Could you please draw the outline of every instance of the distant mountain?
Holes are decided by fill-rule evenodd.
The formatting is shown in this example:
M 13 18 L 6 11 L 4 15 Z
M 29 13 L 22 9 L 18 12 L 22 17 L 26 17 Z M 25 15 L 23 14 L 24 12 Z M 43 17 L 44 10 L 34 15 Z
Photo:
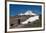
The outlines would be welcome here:
M 36 15 L 36 14 L 29 10 L 24 13 L 17 14 L 20 15 Z

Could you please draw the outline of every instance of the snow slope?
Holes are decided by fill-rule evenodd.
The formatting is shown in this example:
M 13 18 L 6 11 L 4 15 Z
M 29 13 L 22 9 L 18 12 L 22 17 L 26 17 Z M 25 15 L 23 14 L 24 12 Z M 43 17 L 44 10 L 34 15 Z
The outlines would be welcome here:
M 28 24 L 29 20 L 31 22 L 33 22 L 39 19 L 39 16 L 33 16 L 35 17 L 31 17 L 26 20 L 26 21 L 20 23 L 23 24 Z

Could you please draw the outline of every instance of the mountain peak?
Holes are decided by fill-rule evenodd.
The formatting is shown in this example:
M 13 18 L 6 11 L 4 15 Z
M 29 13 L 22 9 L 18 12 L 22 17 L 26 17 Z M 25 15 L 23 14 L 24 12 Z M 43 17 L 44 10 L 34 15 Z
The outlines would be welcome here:
M 36 15 L 36 14 L 29 10 L 24 13 L 20 13 L 19 15 Z

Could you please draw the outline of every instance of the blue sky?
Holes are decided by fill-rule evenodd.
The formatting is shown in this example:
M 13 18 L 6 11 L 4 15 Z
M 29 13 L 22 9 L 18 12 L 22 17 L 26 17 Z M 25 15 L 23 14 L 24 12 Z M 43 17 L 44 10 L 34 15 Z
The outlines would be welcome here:
M 28 10 L 30 10 L 38 15 L 41 14 L 42 8 L 41 6 L 31 5 L 26 5 L 14 4 L 10 4 L 10 5 L 9 9 L 10 7 L 9 13 L 10 11 L 10 16 L 16 16 L 17 14 L 24 13 Z

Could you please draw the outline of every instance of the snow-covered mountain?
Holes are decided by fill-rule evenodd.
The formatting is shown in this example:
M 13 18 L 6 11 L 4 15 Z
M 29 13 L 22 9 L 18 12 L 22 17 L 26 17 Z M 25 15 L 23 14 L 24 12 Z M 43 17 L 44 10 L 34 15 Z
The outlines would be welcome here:
M 33 26 L 34 27 L 34 26 L 41 26 L 40 22 L 41 23 L 40 18 L 41 18 L 39 15 L 36 14 L 29 10 L 27 12 L 24 13 L 21 13 L 16 16 L 10 18 L 10 25 L 11 27 L 10 28 L 16 28 L 16 27 L 32 27 Z M 35 24 L 35 23 L 37 23 Z M 12 26 L 12 25 L 14 25 Z M 19 15 L 19 16 L 18 15 Z M 39 18 L 40 17 L 40 18 Z
M 20 23 L 22 24 L 28 24 L 29 20 L 31 22 L 33 22 L 39 19 L 39 16 L 31 11 L 29 9 L 28 11 L 24 13 L 20 13 L 19 15 L 34 15 L 34 17 L 31 17 L 26 20 L 23 22 Z
M 27 12 L 18 14 L 19 15 L 36 15 L 36 14 L 29 10 Z

